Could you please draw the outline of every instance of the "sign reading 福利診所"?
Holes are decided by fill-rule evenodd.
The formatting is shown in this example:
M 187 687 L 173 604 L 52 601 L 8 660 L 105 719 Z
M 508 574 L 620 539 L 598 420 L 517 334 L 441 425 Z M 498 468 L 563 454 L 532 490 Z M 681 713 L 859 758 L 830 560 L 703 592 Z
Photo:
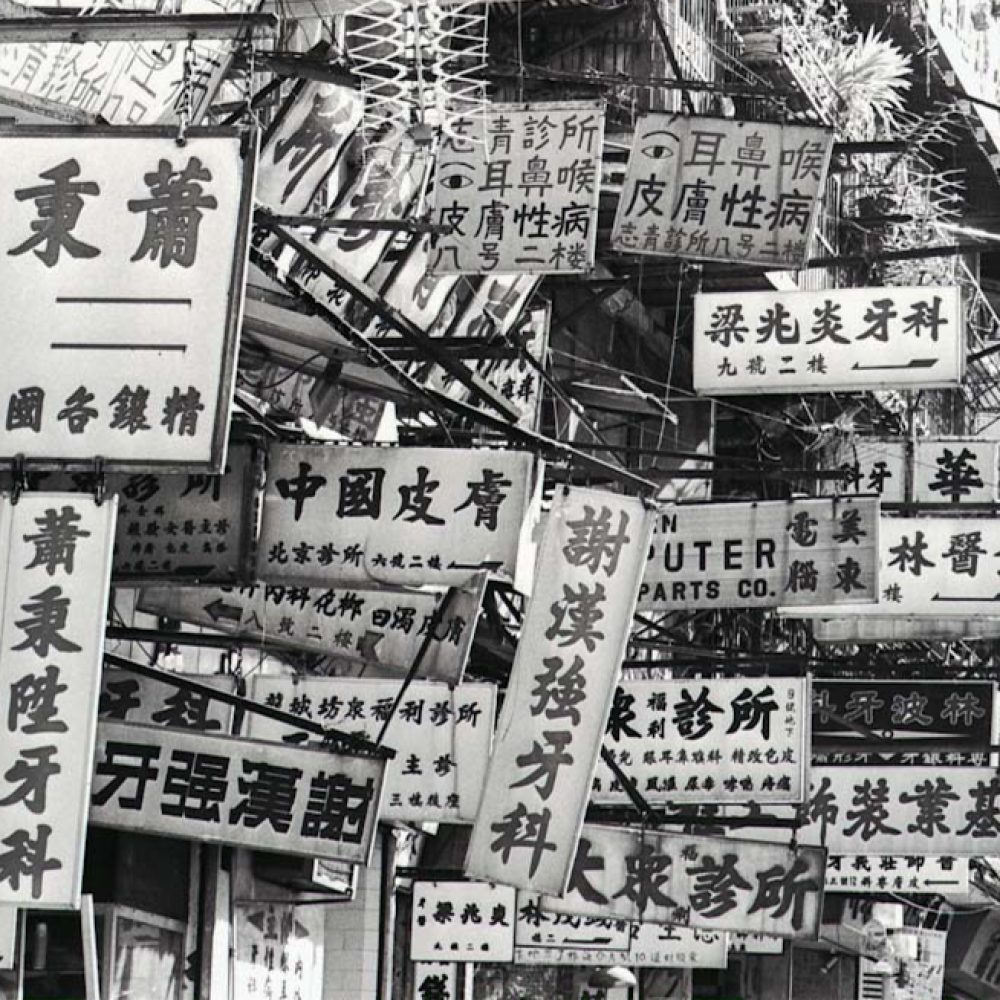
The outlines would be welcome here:
M 778 268 L 801 268 L 808 257 L 834 139 L 831 129 L 654 113 L 640 116 L 636 126 L 625 179 L 612 231 L 612 246 L 619 251 L 675 257 L 763 264 Z
M 615 692 L 603 745 L 620 769 L 636 783 L 646 800 L 653 803 L 801 802 L 807 791 L 806 771 L 809 758 L 809 707 L 808 682 L 801 678 L 756 678 L 688 680 L 623 680 Z M 602 758 L 595 769 L 591 799 L 598 804 L 627 805 L 630 800 L 621 783 Z
M 0 566 L 4 567 L 0 590 L 0 714 L 5 732 L 0 745 L 0 841 L 4 846 L 0 868 L 0 905 L 79 908 L 89 789 L 93 756 L 116 506 L 113 498 L 98 506 L 88 493 L 22 493 L 16 504 L 0 496 Z
M 514 961 L 518 964 L 543 965 L 623 965 L 627 967 L 680 967 L 725 968 L 727 961 L 727 933 L 652 923 L 637 923 L 614 917 L 568 917 L 543 910 L 540 894 L 520 891 L 517 896 Z
M 492 106 L 484 117 L 461 120 L 461 133 L 442 138 L 437 159 L 434 199 L 436 220 L 448 231 L 433 240 L 430 269 L 435 273 L 578 273 L 593 268 L 605 116 L 604 102 L 560 102 Z
M 234 376 L 234 356 L 242 308 L 245 262 L 255 158 L 255 137 L 231 129 L 189 130 L 186 146 L 177 146 L 175 131 L 40 130 L 0 130 L 0 186 L 6 207 L 0 217 L 0 283 L 7 290 L 2 341 L 5 361 L 0 373 L 1 462 L 21 453 L 33 465 L 57 464 L 90 468 L 98 455 L 108 468 L 222 470 Z
M 380 818 L 385 821 L 440 822 L 472 822 L 478 805 L 492 742 L 496 690 L 492 685 L 464 683 L 454 689 L 443 683 L 414 681 L 407 687 L 406 694 L 385 730 L 383 742 L 398 753 L 386 766 L 386 787 Z M 254 701 L 280 708 L 294 716 L 379 739 L 399 691 L 399 681 L 344 678 L 317 678 L 257 677 L 252 680 Z M 249 713 L 250 738 L 299 743 L 318 739 L 314 735 L 260 715 Z
M 658 516 L 637 605 L 642 609 L 671 610 L 724 607 L 772 607 L 784 604 L 808 605 L 843 601 L 847 603 L 876 600 L 877 541 L 879 528 L 878 501 L 873 498 L 809 499 L 718 504 L 686 504 L 674 506 Z
M 766 842 L 584 825 L 568 889 L 563 897 L 545 896 L 541 906 L 553 913 L 605 916 L 717 930 L 752 931 L 780 937 L 816 939 L 821 912 L 826 851 L 813 847 L 791 848 Z
M 466 858 L 466 873 L 473 877 L 499 880 L 522 889 L 559 893 L 565 888 L 629 631 L 654 516 L 641 500 L 597 490 L 568 488 L 556 494 L 544 529 L 537 565 L 542 567 L 526 610 L 487 777 Z
M 364 864 L 369 861 L 381 796 L 386 759 L 168 728 L 100 720 L 88 818 L 96 825 L 304 856 L 334 858 Z
M 825 605 L 794 608 L 782 607 L 780 613 L 793 617 L 836 618 L 842 616 L 990 616 L 1000 604 L 1000 523 L 996 519 L 969 517 L 897 518 L 882 516 L 879 525 L 879 544 L 878 599 L 877 603 Z
M 408 670 L 422 649 L 418 677 L 460 683 L 475 630 L 485 579 L 473 578 L 466 587 L 458 588 L 448 596 L 436 591 L 370 590 L 353 588 L 329 589 L 257 584 L 239 588 L 163 587 L 144 588 L 139 594 L 138 609 L 252 639 L 279 648 L 299 649 L 398 673 Z
M 732 292 L 695 295 L 693 362 L 694 391 L 713 395 L 758 392 L 818 392 L 900 387 L 933 388 L 959 385 L 965 372 L 964 323 L 958 286 L 920 286 L 835 289 L 799 292 Z
M 472 574 L 485 571 L 513 577 L 533 485 L 534 456 L 521 452 L 430 448 L 363 448 L 314 445 L 279 445 L 271 448 L 258 557 L 258 575 L 272 583 L 288 581 L 316 584 L 418 586 L 428 584 L 448 586 L 464 584 Z
M 516 895 L 514 888 L 501 884 L 454 881 L 444 882 L 418 881 L 413 883 L 413 897 L 410 952 L 410 958 L 417 961 L 509 962 L 513 960 Z

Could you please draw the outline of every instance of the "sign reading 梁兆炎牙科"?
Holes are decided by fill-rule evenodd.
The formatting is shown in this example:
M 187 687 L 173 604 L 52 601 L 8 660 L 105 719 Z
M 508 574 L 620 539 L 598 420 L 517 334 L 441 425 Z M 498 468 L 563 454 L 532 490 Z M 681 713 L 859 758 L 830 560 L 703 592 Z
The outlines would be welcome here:
M 765 607 L 875 601 L 878 528 L 878 501 L 873 498 L 845 499 L 802 499 L 740 503 L 677 505 L 658 515 L 638 603 L 639 608 L 664 611 L 720 607 Z
M 0 216 L 0 283 L 5 289 L 5 319 L 0 336 L 5 360 L 0 372 L 0 462 L 22 454 L 30 465 L 93 467 L 96 456 L 110 469 L 192 469 L 222 471 L 234 375 L 234 357 L 242 307 L 245 263 L 255 159 L 255 137 L 231 129 L 191 130 L 182 148 L 168 130 L 133 131 L 0 130 L 0 185 L 5 207 Z
M 832 130 L 805 126 L 653 113 L 639 116 L 611 237 L 614 249 L 630 253 L 767 265 L 776 268 L 801 268 L 808 257 L 834 140 Z
M 696 392 L 713 395 L 761 392 L 796 392 L 853 391 L 880 388 L 939 388 L 960 384 L 964 373 L 965 342 L 960 290 L 956 285 L 835 289 L 795 292 L 731 292 L 694 295 L 693 383 Z

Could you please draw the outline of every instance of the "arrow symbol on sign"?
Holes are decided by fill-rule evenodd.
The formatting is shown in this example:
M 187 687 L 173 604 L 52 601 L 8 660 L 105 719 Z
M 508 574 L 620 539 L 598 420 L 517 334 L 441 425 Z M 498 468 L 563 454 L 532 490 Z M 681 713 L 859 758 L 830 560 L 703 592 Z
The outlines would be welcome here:
M 224 602 L 222 598 L 218 598 L 203 607 L 214 621 L 225 619 L 238 623 L 241 619 L 242 615 L 242 608 L 238 606 L 229 605 Z
M 364 660 L 378 663 L 379 659 L 375 646 L 384 638 L 383 634 L 372 630 L 366 630 L 364 636 L 359 637 L 357 641 L 356 648 Z

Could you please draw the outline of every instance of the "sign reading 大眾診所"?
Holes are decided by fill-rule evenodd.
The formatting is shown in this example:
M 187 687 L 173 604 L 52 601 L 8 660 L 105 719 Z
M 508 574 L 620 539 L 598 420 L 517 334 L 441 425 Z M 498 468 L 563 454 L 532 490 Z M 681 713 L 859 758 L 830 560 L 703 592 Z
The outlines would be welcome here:
M 714 395 L 755 392 L 796 392 L 853 391 L 883 387 L 935 388 L 959 385 L 964 373 L 964 323 L 958 286 L 920 286 L 832 289 L 816 292 L 727 292 L 695 295 L 693 381 L 696 392 Z
M 100 720 L 90 801 L 91 824 L 310 857 L 327 857 L 368 864 L 379 807 L 386 760 L 171 728 Z
M 789 848 L 775 843 L 584 825 L 568 889 L 562 897 L 545 896 L 542 908 L 555 913 L 608 916 L 716 930 L 751 931 L 780 937 L 816 939 L 821 913 L 825 852 L 814 847 Z
M 472 574 L 485 571 L 513 577 L 532 486 L 534 462 L 531 454 L 507 451 L 418 448 L 363 448 L 314 445 L 279 445 L 271 448 L 258 557 L 259 577 L 273 583 L 289 581 L 315 584 L 417 586 L 427 584 L 450 586 L 465 583 Z
M 447 231 L 433 240 L 430 269 L 435 273 L 555 274 L 586 271 L 593 268 L 605 114 L 603 102 L 554 102 L 512 105 L 494 104 L 485 117 L 461 119 L 462 133 L 444 136 L 439 147 L 435 177 L 435 216 Z
M 640 116 L 637 121 L 625 179 L 612 232 L 612 247 L 624 252 L 797 268 L 804 266 L 808 256 L 834 139 L 830 129 L 653 113 Z
M 801 802 L 807 791 L 806 771 L 809 759 L 808 682 L 801 678 L 755 678 L 687 680 L 623 680 L 615 692 L 604 740 L 604 748 L 650 803 L 722 803 L 744 800 L 756 802 Z M 627 805 L 630 800 L 621 783 L 602 758 L 595 769 L 591 799 L 598 804 Z
M 79 908 L 91 771 L 116 508 L 113 498 L 98 506 L 89 494 L 26 492 L 14 504 L 0 496 L 0 598 L 0 717 L 3 727 L 0 754 L 0 905 Z
M 443 683 L 413 681 L 394 715 L 392 709 L 400 681 L 358 678 L 282 677 L 256 677 L 252 680 L 254 701 L 283 709 L 294 716 L 378 739 L 387 720 L 383 742 L 397 751 L 397 756 L 386 764 L 386 789 L 380 817 L 383 821 L 442 822 L 473 821 L 479 801 L 491 747 L 495 709 L 495 689 L 492 685 L 464 683 L 454 689 Z M 248 735 L 254 738 L 298 743 L 317 738 L 312 734 L 250 712 Z
M 878 501 L 872 498 L 810 499 L 718 504 L 684 504 L 670 508 L 658 516 L 638 602 L 640 608 L 662 611 L 723 607 L 772 607 L 784 604 L 812 605 L 832 601 L 850 603 L 877 600 L 876 577 L 877 542 L 879 526 Z
M 98 455 L 108 468 L 190 468 L 221 472 L 228 428 L 255 162 L 254 138 L 231 129 L 190 130 L 184 147 L 177 146 L 175 133 L 56 130 L 0 131 L 0 186 L 6 207 L 1 215 L 0 282 L 5 289 L 4 363 L 0 371 L 0 426 L 4 430 L 0 462 L 22 453 L 30 464 L 92 466 Z
M 487 777 L 466 857 L 466 873 L 474 877 L 499 880 L 522 889 L 560 893 L 565 888 L 629 631 L 652 526 L 652 514 L 639 499 L 591 489 L 571 488 L 556 493 L 546 522 L 537 563 L 542 568 L 526 609 Z

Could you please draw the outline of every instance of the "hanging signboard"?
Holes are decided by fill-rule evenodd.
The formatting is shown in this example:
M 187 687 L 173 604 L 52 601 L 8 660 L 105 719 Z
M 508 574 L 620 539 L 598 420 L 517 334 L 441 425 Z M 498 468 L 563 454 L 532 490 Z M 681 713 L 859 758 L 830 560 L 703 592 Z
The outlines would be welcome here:
M 435 273 L 499 273 L 564 274 L 590 271 L 594 262 L 605 115 L 604 102 L 571 102 L 493 105 L 482 119 L 465 118 L 462 135 L 445 135 L 440 144 L 435 174 L 434 207 L 437 222 L 448 230 L 434 241 L 430 269 Z
M 533 456 L 527 453 L 462 449 L 329 447 L 321 445 L 275 445 L 269 451 L 269 469 L 259 547 L 258 573 L 265 580 L 328 585 L 450 586 L 464 584 L 472 574 L 485 571 L 512 578 L 533 484 Z
M 727 934 L 719 932 L 660 924 L 636 923 L 617 918 L 584 917 L 550 913 L 542 908 L 539 893 L 518 892 L 514 960 L 515 964 L 546 965 L 653 967 L 671 967 L 725 968 L 727 963 Z
M 612 230 L 611 247 L 622 252 L 764 265 L 792 269 L 803 268 L 808 259 L 835 135 L 829 129 L 661 113 L 641 114 L 636 124 L 625 179 Z
M 458 975 L 458 962 L 414 962 L 413 967 L 413 1000 L 459 1000 Z
M 784 949 L 784 943 L 783 939 L 766 935 L 751 933 L 729 933 L 729 953 L 761 954 L 782 954 Z
M 537 565 L 542 568 L 526 609 L 482 798 L 466 857 L 466 874 L 532 890 L 562 893 L 567 881 L 628 636 L 654 517 L 641 500 L 596 490 L 567 488 L 555 495 L 543 534 Z
M 94 825 L 310 857 L 327 857 L 364 864 L 369 862 L 380 802 L 385 760 L 225 736 L 112 721 L 100 721 L 91 797 L 90 820 Z
M 716 930 L 752 931 L 781 937 L 816 939 L 821 912 L 825 851 L 810 847 L 793 849 L 771 843 L 585 825 L 568 889 L 563 898 L 545 896 L 542 907 L 554 913 L 608 916 Z
M 856 615 L 889 616 L 991 616 L 1000 604 L 1000 520 L 973 517 L 897 518 L 882 516 L 878 526 L 878 602 L 780 609 L 779 613 L 791 616 L 824 618 Z
M 818 677 L 813 683 L 812 717 L 813 721 L 812 750 L 816 764 L 857 766 L 894 764 L 981 765 L 988 763 L 987 754 L 982 748 L 991 745 L 994 726 L 994 686 L 991 682 L 926 680 L 910 681 L 833 680 Z M 845 745 L 854 742 L 871 742 L 871 737 L 862 734 L 846 723 L 852 723 L 893 741 L 885 753 L 852 753 Z M 940 741 L 942 752 L 906 752 L 906 741 L 915 739 Z
M 492 685 L 464 683 L 453 689 L 442 683 L 414 681 L 410 684 L 381 741 L 396 750 L 397 756 L 387 763 L 381 819 L 385 821 L 420 822 L 471 822 L 475 817 L 491 749 L 497 690 Z M 401 687 L 398 681 L 332 678 L 256 676 L 252 681 L 253 700 L 276 707 L 303 718 L 378 739 Z M 250 712 L 248 735 L 256 739 L 299 743 L 316 738 L 304 730 L 297 731 L 280 722 Z
M 0 905 L 79 908 L 90 783 L 116 508 L 113 497 L 98 506 L 91 495 L 64 493 L 22 493 L 15 504 L 0 496 L 0 566 L 4 567 L 0 593 L 0 711 L 4 736 L 0 744 L 0 845 Z
M 881 439 L 852 437 L 837 439 L 823 450 L 820 464 L 823 469 L 839 470 L 844 474 L 842 479 L 826 479 L 819 481 L 819 491 L 827 495 L 862 494 L 878 496 L 884 503 L 903 503 L 907 500 L 908 442 L 901 439 Z
M 174 131 L 134 132 L 40 130 L 0 130 L 0 187 L 7 203 L 5 252 L 0 255 L 0 283 L 11 291 L 5 301 L 5 363 L 0 374 L 0 414 L 5 432 L 0 462 L 22 453 L 32 465 L 92 467 L 98 455 L 108 469 L 223 469 L 234 375 L 234 358 L 240 319 L 255 156 L 253 137 L 235 130 L 190 130 L 185 147 L 178 147 Z
M 236 903 L 234 907 L 234 997 L 284 997 L 289 1000 L 321 1000 L 323 993 L 323 965 L 324 923 L 323 908 L 315 906 L 297 906 L 292 903 Z
M 803 678 L 744 678 L 695 680 L 626 680 L 616 689 L 604 740 L 605 748 L 649 803 L 729 803 L 739 799 L 756 802 L 801 802 L 807 791 L 806 771 L 810 757 L 808 681 Z M 603 758 L 596 765 L 591 800 L 600 804 L 629 805 L 632 801 Z
M 694 295 L 693 385 L 696 392 L 717 395 L 725 394 L 848 391 L 881 388 L 937 388 L 960 385 L 964 372 L 964 326 L 960 289 L 956 286 L 917 286 L 913 287 L 829 289 L 816 292 L 731 292 Z
M 965 857 L 837 855 L 830 855 L 827 861 L 825 887 L 827 892 L 884 894 L 894 892 L 963 895 L 969 892 L 969 859 Z
M 816 499 L 718 504 L 683 504 L 658 515 L 638 603 L 640 609 L 663 612 L 691 609 L 737 607 L 772 607 L 782 604 L 875 601 L 878 518 L 878 501 L 873 498 L 840 499 Z
M 98 714 L 100 719 L 171 727 L 226 735 L 231 731 L 232 707 L 227 703 L 186 687 L 123 670 L 105 667 L 102 672 Z M 209 686 L 229 694 L 235 693 L 236 680 L 233 676 L 199 675 L 194 678 L 200 684 Z M 185 675 L 178 675 L 180 680 L 186 679 Z
M 395 673 L 408 670 L 427 640 L 419 671 L 421 677 L 457 683 L 461 680 L 473 638 L 485 580 L 474 579 L 454 591 L 443 612 L 439 613 L 445 594 L 427 591 L 328 589 L 256 584 L 238 588 L 151 587 L 141 590 L 137 605 L 142 611 L 195 624 L 279 648 L 299 649 L 384 668 Z
M 513 960 L 516 895 L 512 887 L 490 883 L 451 881 L 447 882 L 417 881 L 413 883 L 413 893 L 410 958 L 417 961 L 508 962 Z
M 843 643 L 870 644 L 882 642 L 904 642 L 918 640 L 943 640 L 1000 638 L 1000 618 L 966 616 L 951 619 L 905 616 L 873 616 L 855 617 L 816 618 L 810 621 L 813 637 L 819 643 Z

